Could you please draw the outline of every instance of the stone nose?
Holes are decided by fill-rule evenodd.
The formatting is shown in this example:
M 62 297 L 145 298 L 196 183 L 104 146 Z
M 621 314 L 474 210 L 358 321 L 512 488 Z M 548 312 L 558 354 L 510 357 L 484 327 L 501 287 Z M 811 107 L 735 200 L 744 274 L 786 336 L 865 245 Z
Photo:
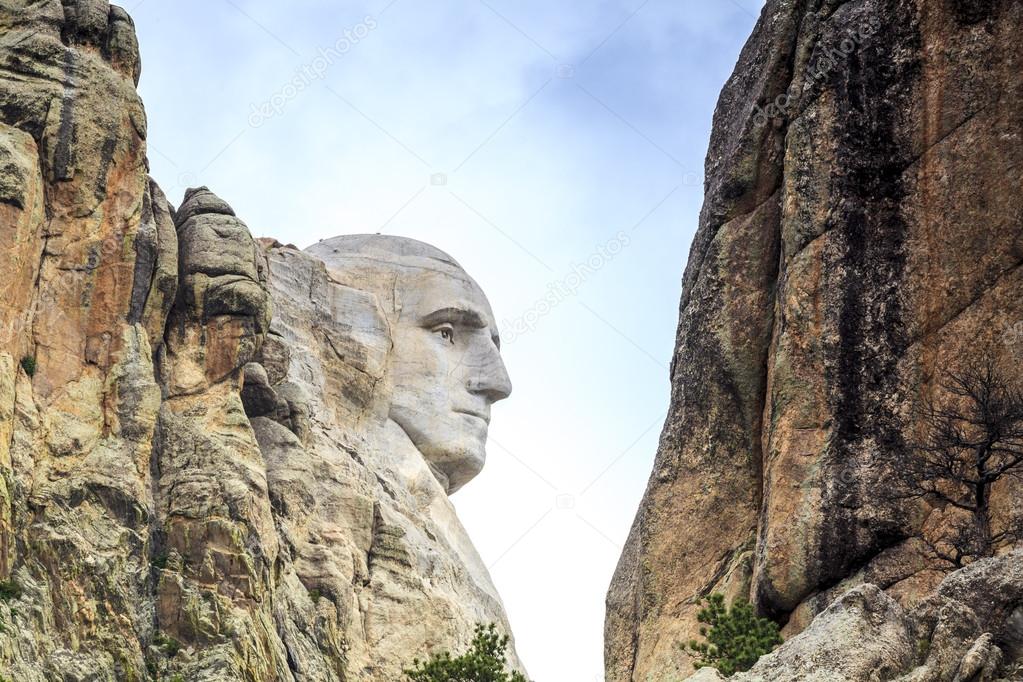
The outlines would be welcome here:
M 470 376 L 467 383 L 467 387 L 470 393 L 481 396 L 490 404 L 500 401 L 509 397 L 512 391 L 512 384 L 503 360 L 495 347 L 488 355 L 477 371 Z

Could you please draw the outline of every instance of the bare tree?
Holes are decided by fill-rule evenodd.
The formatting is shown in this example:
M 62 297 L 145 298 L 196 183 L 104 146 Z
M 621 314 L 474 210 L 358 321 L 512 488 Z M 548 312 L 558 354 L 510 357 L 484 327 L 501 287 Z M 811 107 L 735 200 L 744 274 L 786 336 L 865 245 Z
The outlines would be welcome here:
M 969 559 L 991 555 L 996 547 L 1004 541 L 1019 541 L 1023 530 L 1016 523 L 995 533 L 992 528 L 990 501 L 993 486 L 1003 478 L 1012 477 L 1023 480 L 1023 392 L 1011 384 L 989 363 L 972 365 L 962 372 L 948 372 L 941 384 L 948 397 L 940 406 L 929 402 L 924 408 L 921 417 L 927 433 L 923 441 L 911 445 L 909 460 L 902 472 L 902 497 L 923 498 L 957 509 L 967 522 L 957 525 L 939 541 L 929 543 L 939 558 L 959 568 Z

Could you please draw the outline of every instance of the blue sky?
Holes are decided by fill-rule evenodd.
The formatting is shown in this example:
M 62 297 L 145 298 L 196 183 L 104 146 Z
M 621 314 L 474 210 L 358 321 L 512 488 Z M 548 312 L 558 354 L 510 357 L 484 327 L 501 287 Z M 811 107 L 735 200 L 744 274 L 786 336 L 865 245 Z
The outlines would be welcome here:
M 488 293 L 505 337 L 504 355 L 516 389 L 512 398 L 495 408 L 487 470 L 453 499 L 505 600 L 521 653 L 534 679 L 549 682 L 601 681 L 604 595 L 651 468 L 668 400 L 668 366 L 673 348 L 682 273 L 702 201 L 703 167 L 714 104 L 762 7 L 762 0 L 573 0 L 408 0 L 271 2 L 267 0 L 144 0 L 133 7 L 143 53 L 142 92 L 149 116 L 151 172 L 176 205 L 187 186 L 206 184 L 231 203 L 256 236 L 270 236 L 302 247 L 337 234 L 379 232 L 408 236 L 434 244 L 455 256 Z

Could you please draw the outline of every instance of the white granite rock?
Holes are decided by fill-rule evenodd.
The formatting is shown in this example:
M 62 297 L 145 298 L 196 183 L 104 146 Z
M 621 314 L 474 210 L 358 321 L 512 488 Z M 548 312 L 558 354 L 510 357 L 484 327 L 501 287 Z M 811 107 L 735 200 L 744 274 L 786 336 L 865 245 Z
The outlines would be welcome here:
M 285 380 L 273 390 L 288 397 L 289 413 L 278 419 L 254 418 L 253 425 L 266 461 L 269 488 L 279 531 L 290 556 L 285 583 L 295 586 L 294 603 L 310 602 L 338 617 L 299 624 L 292 613 L 280 611 L 278 625 L 289 651 L 315 651 L 322 638 L 316 623 L 328 624 L 345 643 L 348 679 L 395 680 L 413 659 L 441 650 L 456 650 L 469 643 L 475 624 L 492 622 L 510 633 L 501 599 L 447 496 L 482 467 L 490 405 L 511 391 L 496 343 L 494 318 L 480 289 L 451 259 L 420 243 L 396 238 L 340 238 L 303 252 L 280 246 L 268 248 L 275 316 L 270 329 L 287 346 L 291 364 Z

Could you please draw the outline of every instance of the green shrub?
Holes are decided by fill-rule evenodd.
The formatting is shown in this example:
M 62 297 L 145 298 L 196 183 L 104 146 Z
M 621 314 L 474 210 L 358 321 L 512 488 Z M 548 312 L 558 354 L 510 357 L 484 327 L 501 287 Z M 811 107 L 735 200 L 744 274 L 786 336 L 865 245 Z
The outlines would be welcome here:
M 181 644 L 176 639 L 167 636 L 162 633 L 158 632 L 153 636 L 153 644 L 162 649 L 165 655 L 169 658 L 173 658 L 181 650 Z
M 415 659 L 413 668 L 406 670 L 405 674 L 411 682 L 527 682 L 526 678 L 517 672 L 507 672 L 506 650 L 509 642 L 509 637 L 499 635 L 494 624 L 487 626 L 477 625 L 472 643 L 468 652 L 456 658 L 446 652 L 432 657 L 427 663 Z
M 156 568 L 160 570 L 164 569 L 167 567 L 169 559 L 169 554 L 166 552 L 162 552 L 153 557 L 152 565 Z
M 35 357 L 28 356 L 21 359 L 21 367 L 29 377 L 33 377 L 36 371 L 36 361 Z
M 5 601 L 16 599 L 21 595 L 22 591 L 19 585 L 13 581 L 0 581 L 0 600 Z
M 178 641 L 172 638 L 169 638 L 164 647 L 164 650 L 168 658 L 173 658 L 180 651 L 181 645 Z
M 714 593 L 702 601 L 707 605 L 697 614 L 698 621 L 704 625 L 699 632 L 707 641 L 702 643 L 692 639 L 685 648 L 687 653 L 697 659 L 694 668 L 713 667 L 726 677 L 750 669 L 762 655 L 769 653 L 783 642 L 777 624 L 770 620 L 756 616 L 751 603 L 739 599 L 729 607 L 725 606 L 724 595 Z

